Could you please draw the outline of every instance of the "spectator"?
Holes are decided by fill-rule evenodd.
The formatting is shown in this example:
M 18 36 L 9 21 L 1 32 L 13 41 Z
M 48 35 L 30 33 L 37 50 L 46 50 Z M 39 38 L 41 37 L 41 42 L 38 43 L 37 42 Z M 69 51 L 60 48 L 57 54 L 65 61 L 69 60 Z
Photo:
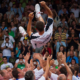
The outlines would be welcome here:
M 8 72 L 6 71 L 8 70 L 3 69 L 2 71 L 1 69 L 1 74 L 3 78 L 0 79 L 5 80 L 3 79 L 9 80 L 10 78 L 10 76 Z
M 20 2 L 19 5 L 18 12 L 21 18 L 22 18 L 22 15 L 24 11 L 24 9 L 21 4 Z
M 12 36 L 14 38 L 15 37 L 15 33 L 11 30 L 11 26 L 8 27 L 9 35 Z
M 4 15 L 6 13 L 7 9 L 3 3 L 1 4 L 0 13 L 2 13 Z
M 59 49 L 59 52 L 57 52 L 57 55 L 60 51 L 61 52 L 66 56 L 66 52 L 64 46 L 62 44 Z
M 61 42 L 62 38 L 60 35 L 58 38 L 59 41 L 55 43 L 56 55 L 58 51 L 59 53 L 59 49 L 61 45 L 63 45 L 65 50 L 66 48 L 66 43 L 62 41 Z
M 25 61 L 22 54 L 19 54 L 19 59 L 17 59 L 15 63 L 15 67 L 17 67 L 20 62 L 21 61 L 22 61 L 21 64 L 22 62 L 25 63 Z
M 74 57 L 74 54 L 71 50 L 70 52 L 70 56 L 68 56 L 66 60 L 67 64 L 69 61 L 70 63 L 72 59 L 75 59 L 77 65 L 79 62 L 78 63 L 78 59 L 75 55 Z
M 13 20 L 11 23 L 11 29 L 14 33 L 16 37 L 17 30 L 17 27 L 15 27 Z
M 30 52 L 31 56 L 32 54 L 32 50 L 33 52 L 31 45 L 29 45 L 27 44 L 28 40 L 24 39 L 23 42 L 24 40 L 23 52 L 22 53 L 24 56 L 28 53 L 26 52 Z
M 0 40 L 2 40 L 3 36 L 3 32 L 1 28 L 0 29 Z
M 57 25 L 62 27 L 62 32 L 65 28 L 68 29 L 68 25 L 64 16 L 61 18 L 61 19 L 60 23 Z
M 73 4 L 71 7 L 71 12 L 73 12 L 76 19 L 77 17 L 78 19 L 79 15 L 80 10 L 77 8 L 79 7 L 78 4 Z
M 56 35 L 54 37 L 56 41 L 59 41 L 58 38 L 60 35 L 62 37 L 62 41 L 65 41 L 66 39 L 66 34 L 62 32 L 62 27 L 60 25 L 58 28 L 58 32 L 54 34 Z
M 23 49 L 22 44 L 19 40 L 18 45 L 16 48 L 16 58 L 18 58 L 20 53 L 22 53 L 22 47 Z
M 64 8 L 65 10 L 63 3 L 61 6 L 61 10 L 59 10 L 58 14 L 59 16 L 63 14 L 64 12 Z M 65 12 L 68 14 L 68 11 Z
M 12 11 L 16 14 L 17 13 L 17 9 L 15 4 L 13 4 L 12 8 L 11 6 L 11 11 Z
M 12 19 L 10 18 L 14 15 L 14 11 L 10 11 L 11 9 L 9 5 L 8 7 L 8 11 L 6 12 L 7 16 L 7 18 Z
M 9 37 L 6 37 L 5 40 L 6 41 L 2 43 L 1 48 L 3 51 L 2 50 L 3 56 L 6 56 L 9 63 L 9 59 L 11 56 L 11 52 L 13 49 L 13 44 L 9 42 Z
M 26 80 L 24 78 L 24 74 L 22 70 L 17 68 L 14 68 L 12 72 L 14 78 L 17 79 Z
M 68 50 L 71 46 L 72 44 L 75 48 L 76 49 L 78 49 L 78 39 L 79 39 L 74 30 L 75 29 L 72 29 L 70 34 L 68 38 L 68 41 L 67 42 L 69 46 L 68 45 Z M 75 47 L 75 46 L 76 46 L 77 47 Z
M 9 42 L 13 44 L 14 47 L 15 45 L 15 41 L 13 37 L 9 35 L 8 29 L 7 31 L 6 29 L 4 37 L 4 41 L 5 43 L 5 38 L 8 37 L 9 37 Z
M 14 65 L 16 60 L 15 56 L 13 55 L 15 55 L 13 51 L 11 53 L 11 57 L 9 58 L 9 62 L 13 64 Z
M 75 65 L 76 63 L 75 59 L 72 59 L 71 61 L 71 65 Z
M 2 28 L 2 31 L 4 31 L 8 28 L 5 26 L 5 22 L 3 21 L 2 21 L 2 26 L 0 28 Z
M 13 68 L 13 67 L 12 63 L 7 62 L 7 57 L 4 56 L 3 59 L 4 64 L 1 65 L 1 70 L 6 69 L 6 67 L 8 67 Z
M 72 51 L 77 58 L 77 51 L 76 53 L 75 49 L 73 45 L 69 48 L 71 49 L 67 52 L 67 57 L 70 56 L 70 51 Z
M 3 63 L 3 55 L 4 54 L 0 53 L 0 67 Z

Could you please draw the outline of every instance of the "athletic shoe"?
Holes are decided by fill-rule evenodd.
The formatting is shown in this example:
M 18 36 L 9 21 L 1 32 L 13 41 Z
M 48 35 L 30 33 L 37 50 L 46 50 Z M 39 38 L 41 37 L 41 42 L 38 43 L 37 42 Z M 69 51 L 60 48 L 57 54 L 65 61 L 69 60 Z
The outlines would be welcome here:
M 19 31 L 23 36 L 27 34 L 23 27 L 21 25 L 19 28 Z
M 35 13 L 36 11 L 35 17 L 38 18 L 41 16 L 40 7 L 39 3 L 38 5 L 37 3 L 35 6 Z

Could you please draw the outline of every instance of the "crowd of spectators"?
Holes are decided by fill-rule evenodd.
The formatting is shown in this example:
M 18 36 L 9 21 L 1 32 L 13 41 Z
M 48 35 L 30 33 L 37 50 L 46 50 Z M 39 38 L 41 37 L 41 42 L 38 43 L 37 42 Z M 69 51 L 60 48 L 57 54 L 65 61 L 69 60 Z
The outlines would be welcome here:
M 60 59 L 64 53 L 65 56 L 67 65 L 69 66 L 72 71 L 73 75 L 73 79 L 71 80 L 75 80 L 79 79 L 80 80 L 80 0 L 45 0 L 48 7 L 52 10 L 54 23 L 53 26 L 53 34 L 50 41 L 45 45 L 39 48 L 33 49 L 33 48 L 28 37 L 26 38 L 22 36 L 19 32 L 19 26 L 25 27 L 24 28 L 26 31 L 29 18 L 28 17 L 28 16 L 30 12 L 34 12 L 35 6 L 35 4 L 40 2 L 42 0 L 0 0 L 0 47 L 0 71 L 0 78 L 1 76 L 5 79 L 0 79 L 3 80 L 15 80 L 14 78 L 21 80 L 26 80 L 24 77 L 23 72 L 27 73 L 25 72 L 30 68 L 30 65 L 34 64 L 34 69 L 38 67 L 40 69 L 41 67 L 39 58 L 42 55 L 45 61 L 42 62 L 43 66 L 46 66 L 46 61 L 50 60 L 50 57 L 47 56 L 52 55 L 52 58 L 50 66 L 51 66 L 50 70 L 52 73 L 59 74 L 58 72 L 63 73 L 69 74 L 67 71 L 67 70 L 62 63 L 66 63 L 61 61 L 60 60 Z M 45 25 L 47 22 L 47 14 L 44 8 L 42 6 L 41 8 L 41 15 L 45 22 Z M 44 72 L 41 68 L 41 70 L 40 72 L 36 72 L 36 70 L 33 70 L 37 73 L 35 73 L 36 79 L 34 80 L 38 80 Z M 32 32 L 36 32 L 36 28 L 35 23 L 36 25 L 36 21 L 37 20 L 33 19 L 32 26 Z M 53 75 L 54 79 L 52 77 L 52 80 L 57 80 L 58 75 Z M 25 74 L 25 78 L 29 73 L 29 75 L 34 75 L 30 72 L 27 74 Z M 33 61 L 31 60 L 34 58 L 35 58 Z M 29 57 L 29 58 L 27 57 L 28 55 Z M 65 58 L 61 59 L 64 60 L 64 59 Z M 28 63 L 25 62 L 28 61 Z M 74 78 L 75 75 L 76 78 Z M 8 72 L 9 74 L 6 73 Z M 27 70 L 26 69 L 27 66 Z M 36 53 L 38 54 L 35 54 Z M 4 73 L 6 74 L 3 74 Z

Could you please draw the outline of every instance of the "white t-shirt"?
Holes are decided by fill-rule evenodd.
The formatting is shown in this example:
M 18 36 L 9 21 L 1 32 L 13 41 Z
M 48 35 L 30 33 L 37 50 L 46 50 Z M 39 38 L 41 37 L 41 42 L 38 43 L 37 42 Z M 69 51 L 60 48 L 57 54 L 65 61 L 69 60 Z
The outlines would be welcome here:
M 76 18 L 80 17 L 79 16 L 80 9 L 71 9 L 71 12 L 73 12 L 75 17 Z
M 13 68 L 13 64 L 12 63 L 8 63 L 6 64 L 2 64 L 1 66 L 1 70 L 4 69 L 9 66 L 11 68 Z
M 22 37 L 21 36 L 20 41 L 22 41 L 23 46 L 24 44 L 23 40 L 26 38 Z
M 57 80 L 58 76 L 57 74 L 51 73 L 51 78 L 49 79 L 53 80 Z
M 14 43 L 15 41 L 13 37 L 9 35 L 8 38 L 9 36 L 9 42 Z M 4 35 L 4 41 L 5 43 L 5 38 L 8 36 Z
M 78 78 L 77 77 L 73 75 L 72 78 L 72 80 L 78 80 Z
M 80 80 L 80 77 L 76 77 L 79 79 L 77 80 Z
M 43 35 L 39 35 L 38 31 L 37 33 L 32 33 L 30 38 L 31 40 L 32 45 L 34 49 L 42 47 L 44 45 L 50 41 L 53 31 L 53 19 L 52 18 L 48 18 L 47 24 L 44 29 L 45 33 L 44 31 Z
M 43 76 L 39 79 L 37 80 L 46 80 L 44 76 Z
M 11 56 L 11 50 L 9 49 L 5 49 L 2 51 L 3 55 L 4 56 Z M 4 42 L 4 44 L 3 42 L 1 46 L 2 48 L 6 46 L 9 48 L 13 48 L 13 44 L 9 42 L 9 43 Z
M 38 70 L 37 68 L 34 70 L 35 74 L 34 72 L 35 78 L 35 80 L 37 80 L 44 74 L 44 70 L 42 69 Z
M 15 63 L 18 63 L 19 61 L 19 59 L 17 59 Z M 25 62 L 24 58 L 23 61 Z

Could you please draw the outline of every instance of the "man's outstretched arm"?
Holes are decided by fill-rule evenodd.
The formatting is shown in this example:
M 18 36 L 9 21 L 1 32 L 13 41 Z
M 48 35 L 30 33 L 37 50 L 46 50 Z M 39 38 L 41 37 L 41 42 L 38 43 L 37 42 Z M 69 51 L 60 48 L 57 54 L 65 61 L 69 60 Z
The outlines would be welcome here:
M 30 38 L 32 31 L 31 33 L 31 28 L 32 20 L 34 16 L 33 12 L 32 11 L 29 15 L 29 20 L 27 28 L 27 32 Z
M 45 11 L 46 10 L 48 17 L 53 18 L 53 14 L 49 7 L 46 5 L 46 2 L 42 1 L 40 3 L 43 8 L 44 6 Z

